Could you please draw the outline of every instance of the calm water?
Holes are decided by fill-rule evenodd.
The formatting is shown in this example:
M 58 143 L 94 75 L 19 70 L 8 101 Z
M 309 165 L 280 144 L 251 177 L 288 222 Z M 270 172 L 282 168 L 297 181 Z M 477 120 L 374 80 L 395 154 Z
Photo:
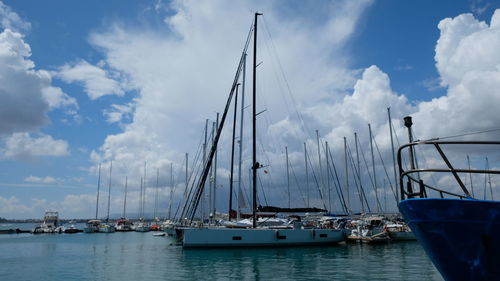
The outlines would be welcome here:
M 326 247 L 308 247 L 265 249 L 231 249 L 189 250 L 173 244 L 174 240 L 168 237 L 153 237 L 152 232 L 146 233 L 129 232 L 108 234 L 54 234 L 36 235 L 26 234 L 0 235 L 0 280 L 148 280 L 324 280 L 442 280 L 439 274 L 417 242 L 395 243 L 387 245 L 341 245 Z

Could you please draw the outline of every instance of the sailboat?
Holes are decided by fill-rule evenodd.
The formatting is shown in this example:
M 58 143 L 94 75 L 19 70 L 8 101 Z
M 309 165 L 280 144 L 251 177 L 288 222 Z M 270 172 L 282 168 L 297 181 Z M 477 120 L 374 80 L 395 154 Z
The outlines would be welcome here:
M 83 230 L 86 233 L 94 233 L 99 231 L 99 226 L 101 222 L 98 218 L 99 197 L 100 195 L 100 187 L 101 169 L 101 165 L 99 162 L 98 175 L 98 183 L 97 187 L 96 204 L 96 208 L 95 219 L 89 220 L 86 224 Z
M 252 224 L 250 228 L 230 228 L 198 227 L 200 228 L 187 227 L 178 229 L 178 238 L 184 247 L 261 247 L 266 246 L 270 247 L 281 246 L 314 245 L 320 245 L 335 244 L 345 240 L 345 236 L 343 230 L 312 228 L 304 228 L 301 221 L 294 221 L 289 228 L 258 227 L 257 214 L 256 188 L 257 180 L 257 170 L 263 166 L 256 159 L 256 90 L 257 20 L 260 13 L 255 13 L 253 28 L 254 45 L 253 66 L 253 159 L 252 163 L 253 181 Z M 235 90 L 241 69 L 244 62 L 246 51 L 250 41 L 251 31 L 248 36 L 232 88 L 226 106 L 221 122 L 217 129 L 217 133 L 201 177 L 191 205 L 187 206 L 186 214 L 193 218 L 201 196 L 203 192 L 203 187 L 215 153 L 217 145 L 232 97 Z
M 497 238 L 500 231 L 500 201 L 475 199 L 458 174 L 470 173 L 488 175 L 495 174 L 500 174 L 500 170 L 456 169 L 451 163 L 452 158 L 445 154 L 442 147 L 453 147 L 452 151 L 456 152 L 464 148 L 471 152 L 484 150 L 486 146 L 490 148 L 496 145 L 500 145 L 499 141 L 442 141 L 438 139 L 413 142 L 411 131 L 412 120 L 410 116 L 404 118 L 405 124 L 409 132 L 410 143 L 399 148 L 397 157 L 399 166 L 401 202 L 399 208 L 409 226 L 433 263 L 445 280 L 499 280 L 500 276 L 500 242 Z M 430 168 L 416 167 L 414 160 L 414 151 L 415 146 L 434 147 L 445 164 L 447 168 Z M 451 174 L 463 194 L 459 194 L 441 187 L 434 187 L 427 184 L 420 178 L 414 176 L 422 173 L 426 174 L 435 172 Z M 402 150 L 409 150 L 411 169 L 404 170 L 401 159 Z M 439 198 L 428 198 L 430 191 L 439 193 Z
M 149 232 L 150 230 L 149 224 L 144 220 L 144 215 L 145 195 L 146 191 L 145 182 L 143 184 L 143 180 L 141 177 L 141 181 L 140 206 L 140 217 L 138 222 L 136 222 L 135 231 L 138 232 Z M 146 170 L 146 163 L 145 166 L 144 170 Z
M 133 229 L 133 222 L 130 220 L 126 218 L 126 211 L 127 193 L 128 181 L 128 177 L 126 177 L 125 185 L 124 200 L 123 210 L 122 217 L 115 222 L 115 230 L 121 232 L 132 231 Z
M 111 182 L 112 166 L 112 162 L 111 160 L 110 165 L 109 180 L 108 193 L 107 212 L 106 222 L 100 224 L 99 226 L 99 230 L 98 231 L 102 233 L 111 233 L 115 232 L 115 226 L 109 223 L 110 206 L 110 202 Z

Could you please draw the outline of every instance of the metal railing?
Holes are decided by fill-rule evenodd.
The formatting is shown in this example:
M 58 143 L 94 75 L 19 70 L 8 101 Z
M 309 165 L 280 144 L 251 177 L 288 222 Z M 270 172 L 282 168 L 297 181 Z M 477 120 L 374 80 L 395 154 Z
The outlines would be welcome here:
M 427 141 L 417 141 L 402 146 L 398 149 L 397 158 L 399 169 L 399 175 L 401 200 L 405 200 L 407 198 L 427 198 L 427 190 L 437 191 L 442 199 L 446 195 L 461 198 L 459 199 L 469 198 L 473 198 L 465 185 L 459 175 L 464 173 L 473 174 L 500 174 L 500 170 L 462 169 L 458 169 L 454 168 L 448 158 L 443 151 L 441 146 L 446 145 L 500 145 L 500 142 L 496 141 L 447 141 L 431 140 Z M 402 151 L 408 148 L 410 155 L 411 162 L 414 158 L 414 147 L 420 145 L 429 145 L 434 147 L 448 168 L 417 168 L 412 164 L 410 169 L 404 170 L 402 162 Z M 463 192 L 463 194 L 459 194 L 447 191 L 443 189 L 425 184 L 422 179 L 416 178 L 412 175 L 418 175 L 421 173 L 451 173 Z

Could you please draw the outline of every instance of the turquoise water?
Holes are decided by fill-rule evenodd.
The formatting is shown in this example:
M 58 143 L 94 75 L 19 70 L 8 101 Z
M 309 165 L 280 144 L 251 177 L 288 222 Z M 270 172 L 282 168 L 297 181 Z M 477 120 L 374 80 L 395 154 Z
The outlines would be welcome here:
M 182 249 L 171 237 L 154 237 L 152 232 L 146 233 L 127 232 L 129 233 L 95 234 L 18 234 L 0 235 L 0 280 L 135 280 L 311 280 L 443 280 L 417 242 L 394 243 L 386 245 L 341 245 L 326 247 L 308 247 L 265 249 L 212 249 L 206 250 Z

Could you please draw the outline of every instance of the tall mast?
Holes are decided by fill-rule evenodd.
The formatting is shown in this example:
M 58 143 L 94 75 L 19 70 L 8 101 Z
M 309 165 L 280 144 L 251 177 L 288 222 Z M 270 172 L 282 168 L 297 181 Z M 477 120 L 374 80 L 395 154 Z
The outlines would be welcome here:
M 203 151 L 203 163 L 205 164 L 207 160 L 206 153 L 207 143 L 208 123 L 208 121 L 210 120 L 206 119 L 205 126 L 204 140 Z M 205 188 L 206 184 L 205 182 L 201 198 L 201 209 L 200 214 L 201 212 L 201 217 L 202 221 L 204 220 L 205 216 L 206 191 Z
M 188 154 L 186 151 L 185 156 L 185 186 L 184 195 L 184 199 L 187 200 L 188 185 Z
M 230 177 L 229 200 L 229 206 L 228 211 L 229 217 L 229 221 L 231 221 L 232 208 L 233 190 L 233 183 L 234 161 L 234 152 L 236 127 L 237 117 L 237 107 L 238 89 L 240 84 L 237 84 L 235 96 L 234 112 L 233 127 L 232 138 L 231 159 Z
M 96 213 L 95 218 L 97 221 L 98 217 L 98 211 L 99 203 L 100 187 L 101 170 L 101 163 L 99 163 L 98 174 L 98 181 L 97 194 L 96 209 Z
M 140 192 L 139 209 L 139 215 L 141 221 L 143 218 L 143 187 L 143 177 L 141 177 L 140 180 Z
M 171 186 L 170 193 L 168 215 L 168 219 L 171 219 L 171 210 L 173 198 L 173 187 L 174 189 L 173 182 L 173 164 L 171 161 L 170 170 L 170 188 Z
M 319 130 L 315 130 L 317 139 L 317 149 L 318 155 L 319 173 L 319 181 L 321 185 L 323 190 L 323 194 L 326 194 L 325 190 L 325 186 L 323 176 L 321 160 L 320 146 L 319 137 Z
M 469 177 L 471 185 L 471 186 L 472 197 L 476 196 L 474 194 L 474 189 L 472 179 L 472 173 L 469 172 Z M 470 170 L 471 168 L 469 155 L 466 155 L 468 168 Z
M 214 159 L 214 177 L 213 194 L 213 217 L 215 220 L 216 210 L 216 199 L 217 179 L 217 165 L 218 153 L 218 149 L 216 149 Z M 219 125 L 219 112 L 217 112 L 216 117 L 216 131 L 214 132 L 214 136 L 215 135 L 218 129 Z
M 214 171 L 217 168 L 213 164 L 210 168 L 210 176 L 208 202 L 208 206 L 209 224 L 210 222 L 211 224 L 213 215 L 212 211 L 213 207 L 213 194 L 214 186 L 213 188 L 215 176 Z M 214 136 L 216 131 L 216 127 L 215 122 L 212 122 L 212 132 L 211 139 L 212 145 L 213 147 L 214 140 Z M 215 151 L 214 158 L 217 153 L 217 148 Z
M 143 212 L 144 217 L 145 215 L 145 207 L 147 191 L 147 162 L 145 162 L 144 167 L 144 173 L 143 186 L 144 190 L 143 195 L 143 206 L 142 204 Z
M 157 220 L 158 202 L 159 198 L 158 197 L 159 179 L 159 168 L 157 168 L 156 188 L 155 193 L 155 197 L 154 214 L 154 219 Z
M 304 148 L 304 153 L 305 165 L 306 183 L 306 196 L 307 202 L 306 200 L 307 206 L 305 207 L 309 208 L 310 206 L 309 189 L 308 169 L 307 153 L 307 149 L 305 141 L 303 144 Z
M 290 197 L 290 183 L 289 170 L 289 166 L 288 151 L 287 146 L 285 146 L 286 162 L 287 179 L 287 183 L 288 201 L 288 208 L 291 208 Z
M 390 107 L 387 108 L 388 114 L 389 124 L 391 143 L 392 152 L 393 164 L 393 168 L 394 178 L 396 193 L 396 201 L 398 200 L 399 196 L 398 194 L 399 192 L 398 186 L 399 182 L 397 178 L 396 165 L 395 151 L 393 137 L 392 120 L 391 118 Z
M 347 142 L 346 137 L 344 137 L 344 152 L 345 176 L 345 184 L 347 195 L 347 211 L 349 214 L 351 210 L 350 201 L 349 183 L 348 178 L 348 169 Z
M 252 201 L 253 228 L 255 228 L 257 219 L 256 218 L 256 214 L 257 202 L 256 198 L 257 194 L 257 169 L 259 168 L 259 164 L 256 159 L 256 98 L 256 71 L 257 65 L 256 61 L 257 57 L 257 20 L 258 16 L 263 14 L 255 13 L 254 20 L 254 40 L 253 53 L 254 51 L 253 58 L 253 108 L 252 106 L 253 114 L 252 113 L 253 124 L 252 128 L 253 134 L 253 155 L 252 159 L 253 163 L 252 173 L 253 173 L 252 177 L 253 181 L 252 180 L 252 185 L 253 203 Z
M 370 141 L 371 154 L 372 158 L 372 165 L 374 181 L 375 193 L 376 198 L 377 202 L 377 209 L 380 214 L 381 211 L 378 195 L 378 191 L 377 184 L 375 167 L 375 163 L 373 147 L 373 137 L 371 128 L 371 124 L 368 124 Z
M 110 198 L 111 184 L 111 180 L 112 166 L 112 162 L 111 160 L 110 167 L 109 181 L 108 194 L 108 202 L 107 211 L 106 224 L 109 220 L 110 204 Z
M 244 199 L 239 197 L 242 193 L 241 189 L 242 177 L 242 156 L 243 138 L 243 134 L 244 112 L 244 100 L 245 94 L 246 60 L 246 54 L 244 54 L 243 69 L 242 85 L 241 100 L 240 126 L 239 149 L 239 153 L 238 176 L 238 199 L 237 218 L 239 221 L 240 211 L 241 213 L 240 207 L 241 209 L 240 202 Z
M 123 211 L 123 218 L 127 217 L 126 216 L 126 208 L 127 194 L 127 190 L 128 178 L 126 175 L 125 188 L 124 202 Z
M 328 153 L 328 143 L 329 142 L 325 141 L 325 148 L 326 166 L 326 173 L 327 185 L 326 187 L 328 191 L 328 192 L 329 212 L 332 213 L 331 195 L 330 182 L 330 178 L 329 173 L 330 167 Z
M 359 153 L 358 146 L 358 141 L 357 132 L 354 132 L 355 144 L 356 155 L 357 163 L 357 176 L 359 185 L 361 186 L 361 179 L 360 172 L 361 174 L 360 165 Z M 364 212 L 364 203 L 362 199 L 361 200 L 361 204 L 363 212 Z

